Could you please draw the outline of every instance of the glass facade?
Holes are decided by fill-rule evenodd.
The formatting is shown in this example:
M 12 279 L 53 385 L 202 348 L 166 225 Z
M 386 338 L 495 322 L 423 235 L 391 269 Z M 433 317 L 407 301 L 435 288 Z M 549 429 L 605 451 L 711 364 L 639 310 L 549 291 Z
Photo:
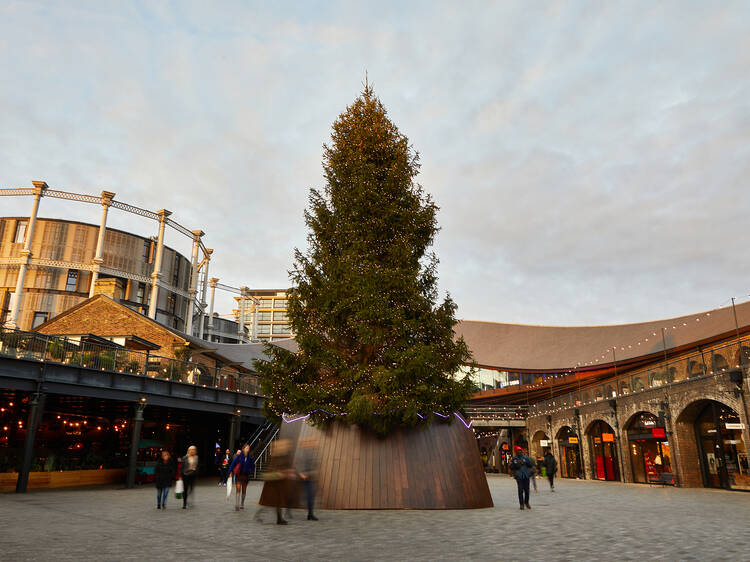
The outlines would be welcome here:
M 698 442 L 703 480 L 706 487 L 746 490 L 750 490 L 750 469 L 746 447 L 742 435 L 743 426 L 737 413 L 733 409 L 714 401 L 709 401 L 694 423 Z
M 605 422 L 601 420 L 595 422 L 589 431 L 589 442 L 592 460 L 592 473 L 594 479 L 614 481 L 619 479 L 619 471 L 616 439 L 614 430 Z
M 671 483 L 673 479 L 671 449 L 663 422 L 651 413 L 642 412 L 637 414 L 628 427 L 627 431 L 633 476 L 633 481 L 639 483 Z

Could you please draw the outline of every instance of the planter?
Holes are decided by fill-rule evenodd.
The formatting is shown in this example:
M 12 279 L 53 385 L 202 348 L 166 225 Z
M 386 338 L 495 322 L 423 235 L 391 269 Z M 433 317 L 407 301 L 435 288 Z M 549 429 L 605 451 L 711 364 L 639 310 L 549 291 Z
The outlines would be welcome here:
M 45 472 L 29 472 L 28 489 L 55 488 L 96 485 L 120 483 L 125 481 L 126 469 L 105 469 L 80 470 Z M 18 473 L 0 473 L 0 491 L 15 491 Z
M 398 430 L 385 438 L 379 438 L 354 426 L 334 423 L 324 430 L 316 428 L 304 421 L 283 423 L 279 438 L 291 440 L 294 451 L 299 438 L 316 437 L 320 444 L 318 451 L 320 467 L 316 498 L 318 507 L 324 509 L 465 509 L 494 507 L 473 432 L 460 423 L 434 423 L 428 428 L 406 429 Z M 265 485 L 259 503 L 271 506 Z

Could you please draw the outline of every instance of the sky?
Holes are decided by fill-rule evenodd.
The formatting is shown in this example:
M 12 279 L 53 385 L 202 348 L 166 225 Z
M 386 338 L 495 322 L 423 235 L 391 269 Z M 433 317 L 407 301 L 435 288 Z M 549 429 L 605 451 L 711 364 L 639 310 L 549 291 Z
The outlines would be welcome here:
M 744 2 L 285 2 L 28 2 L 2 1 L 0 13 L 0 187 L 24 187 L 43 179 L 53 188 L 84 193 L 115 192 L 118 200 L 153 210 L 170 209 L 177 223 L 207 232 L 203 241 L 214 250 L 210 273 L 229 285 L 256 288 L 286 288 L 294 248 L 307 245 L 303 213 L 310 187 L 322 187 L 321 149 L 337 116 L 359 95 L 366 71 L 391 118 L 422 156 L 419 182 L 438 204 L 440 229 L 434 249 L 439 258 L 440 289 L 457 301 L 459 318 L 535 324 L 572 325 L 635 322 L 707 310 L 750 294 L 747 260 L 748 188 L 750 165 L 750 3 Z M 43 198 L 39 216 L 99 222 L 99 208 Z M 114 211 L 108 225 L 155 236 L 157 223 Z M 0 198 L 0 215 L 29 214 L 31 199 Z M 166 242 L 189 256 L 189 241 L 170 230 Z M 218 312 L 229 312 L 232 298 L 226 293 L 216 300 Z

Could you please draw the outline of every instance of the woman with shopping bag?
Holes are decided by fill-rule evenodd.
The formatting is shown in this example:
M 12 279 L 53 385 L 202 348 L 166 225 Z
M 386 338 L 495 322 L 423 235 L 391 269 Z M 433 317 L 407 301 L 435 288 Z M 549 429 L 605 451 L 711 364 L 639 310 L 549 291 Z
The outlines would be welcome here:
M 182 460 L 181 471 L 183 486 L 182 496 L 183 502 L 183 509 L 187 509 L 188 503 L 188 496 L 192 493 L 196 477 L 197 476 L 199 463 L 196 446 L 190 446 Z
M 229 471 L 234 477 L 236 488 L 235 507 L 235 511 L 244 510 L 244 506 L 248 481 L 255 469 L 255 464 L 250 455 L 250 444 L 245 444 L 242 449 L 241 453 L 234 458 L 229 467 Z

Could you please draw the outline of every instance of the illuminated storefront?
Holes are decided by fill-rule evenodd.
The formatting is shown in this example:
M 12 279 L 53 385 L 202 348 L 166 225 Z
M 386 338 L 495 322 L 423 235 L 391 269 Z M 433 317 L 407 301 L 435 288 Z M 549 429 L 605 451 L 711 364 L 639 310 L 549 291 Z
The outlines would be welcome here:
M 633 481 L 639 483 L 672 483 L 673 477 L 671 450 L 664 425 L 656 416 L 647 412 L 638 413 L 628 427 L 628 435 L 631 463 L 633 474 Z
M 580 447 L 579 438 L 576 432 L 570 426 L 565 426 L 559 430 L 557 438 L 559 449 L 559 463 L 560 476 L 564 478 L 580 478 L 582 474 L 582 468 L 583 464 L 580 454 Z
M 589 439 L 592 461 L 592 475 L 594 479 L 613 481 L 620 479 L 618 465 L 617 447 L 614 430 L 606 422 L 599 420 L 594 422 L 589 432 Z
M 740 421 L 738 414 L 733 409 L 709 399 L 695 421 L 695 427 L 704 486 L 717 488 L 750 490 L 750 475 L 747 451 L 742 436 L 743 425 Z

